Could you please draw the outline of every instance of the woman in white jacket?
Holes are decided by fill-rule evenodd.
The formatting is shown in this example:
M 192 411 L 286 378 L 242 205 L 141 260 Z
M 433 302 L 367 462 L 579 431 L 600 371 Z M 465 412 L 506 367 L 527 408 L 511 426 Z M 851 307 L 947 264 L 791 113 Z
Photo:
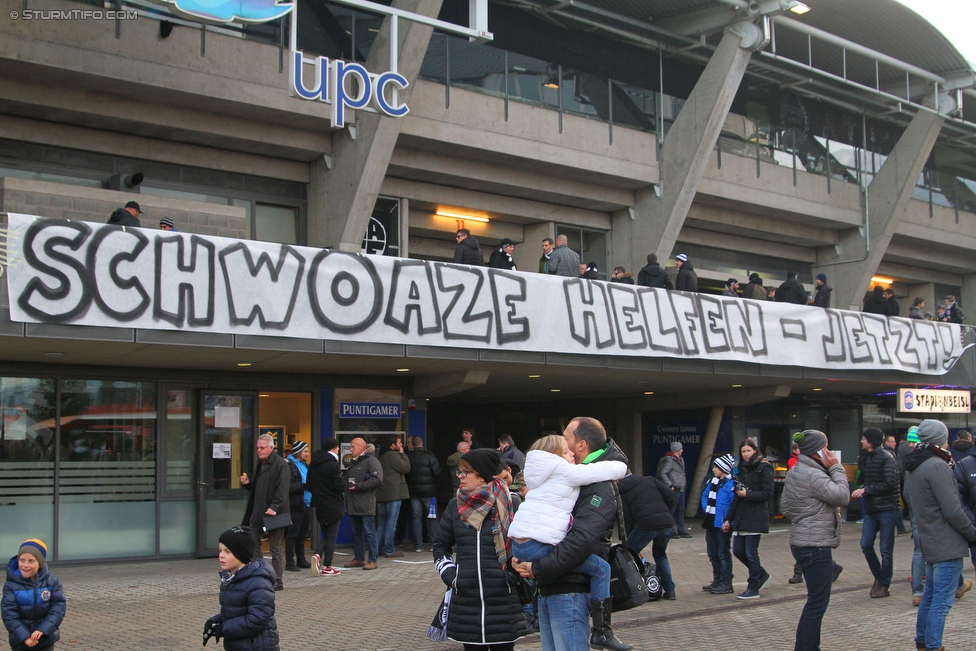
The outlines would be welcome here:
M 528 492 L 509 529 L 509 536 L 512 540 L 512 555 L 522 561 L 535 561 L 546 555 L 552 547 L 562 541 L 571 526 L 573 509 L 582 486 L 597 482 L 618 480 L 627 474 L 627 465 L 619 461 L 610 461 L 588 465 L 575 465 L 573 455 L 568 449 L 562 436 L 549 434 L 533 443 L 526 457 L 523 475 Z M 575 571 L 588 575 L 591 580 L 591 601 L 601 602 L 610 598 L 610 570 L 608 562 L 592 553 Z

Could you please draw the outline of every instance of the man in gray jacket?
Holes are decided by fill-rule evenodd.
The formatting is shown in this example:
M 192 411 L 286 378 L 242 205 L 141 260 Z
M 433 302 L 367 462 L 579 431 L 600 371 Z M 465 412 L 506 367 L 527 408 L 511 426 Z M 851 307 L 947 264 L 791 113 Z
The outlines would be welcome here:
M 919 543 L 925 562 L 925 590 L 917 613 L 915 647 L 935 650 L 942 649 L 942 638 L 945 620 L 955 598 L 963 566 L 963 558 L 968 555 L 970 544 L 976 543 L 976 528 L 964 513 L 951 466 L 951 457 L 947 451 L 948 429 L 940 421 L 929 419 L 921 421 L 917 432 L 920 442 L 910 454 L 906 468 L 906 493 L 915 518 Z
M 290 471 L 287 462 L 274 451 L 275 439 L 269 434 L 260 434 L 256 444 L 257 465 L 253 478 L 244 473 L 240 477 L 241 485 L 249 488 L 249 498 L 242 524 L 249 526 L 255 541 L 255 549 L 260 549 L 260 541 L 264 533 L 264 517 L 290 513 L 289 495 L 290 479 Z M 277 579 L 274 590 L 281 590 L 283 586 L 283 572 L 285 563 L 284 540 L 288 525 L 284 527 L 267 531 L 273 566 Z
M 380 462 L 373 456 L 367 453 L 365 440 L 357 437 L 351 441 L 351 452 L 353 458 L 345 474 L 347 483 L 345 497 L 346 511 L 350 515 L 354 539 L 354 559 L 344 564 L 345 568 L 361 567 L 365 570 L 377 569 L 378 545 L 375 526 L 376 494 L 383 481 L 383 474 Z M 368 551 L 368 563 L 365 555 L 364 538 Z
M 574 278 L 579 277 L 580 273 L 579 267 L 580 263 L 580 257 L 576 252 L 568 247 L 568 237 L 562 233 L 556 236 L 556 246 L 550 254 L 549 259 L 548 273 L 551 274 Z
M 848 504 L 850 499 L 849 487 L 844 468 L 827 447 L 827 438 L 821 431 L 807 430 L 793 436 L 800 450 L 797 462 L 787 474 L 779 509 L 792 523 L 790 538 L 791 551 L 802 572 L 808 591 L 808 597 L 797 626 L 794 651 L 820 651 L 821 621 L 829 604 L 832 580 L 835 571 L 831 550 L 840 545 L 841 519 L 839 508 Z
M 411 467 L 409 459 L 404 452 L 403 441 L 399 434 L 391 434 L 386 443 L 387 447 L 379 456 L 383 477 L 383 483 L 376 493 L 376 498 L 379 508 L 378 531 L 379 543 L 384 557 L 392 558 L 403 557 L 403 553 L 396 550 L 394 541 L 402 500 L 409 499 L 409 493 L 405 477 Z
M 686 531 L 684 521 L 686 502 L 685 488 L 687 480 L 683 457 L 683 447 L 681 442 L 673 441 L 670 445 L 670 451 L 659 461 L 656 474 L 658 479 L 667 485 L 673 491 L 674 503 L 671 513 L 676 523 L 676 529 L 672 534 L 672 538 L 692 538 L 691 534 Z

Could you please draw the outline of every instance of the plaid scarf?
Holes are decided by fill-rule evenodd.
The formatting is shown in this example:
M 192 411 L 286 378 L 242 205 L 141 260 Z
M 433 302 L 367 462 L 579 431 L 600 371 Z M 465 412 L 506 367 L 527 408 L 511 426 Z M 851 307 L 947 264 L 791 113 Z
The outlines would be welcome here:
M 512 506 L 511 497 L 507 486 L 501 479 L 495 478 L 489 483 L 470 491 L 459 490 L 457 494 L 458 517 L 479 532 L 486 517 L 491 514 L 491 527 L 496 553 L 500 566 L 505 570 L 510 552 L 508 532 L 512 519 Z

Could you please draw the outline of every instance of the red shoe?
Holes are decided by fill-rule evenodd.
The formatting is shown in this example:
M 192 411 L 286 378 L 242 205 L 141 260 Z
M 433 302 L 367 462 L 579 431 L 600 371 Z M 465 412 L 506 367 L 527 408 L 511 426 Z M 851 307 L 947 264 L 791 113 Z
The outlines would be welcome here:
M 341 571 L 331 566 L 327 566 L 320 571 L 320 576 L 336 575 L 340 575 Z

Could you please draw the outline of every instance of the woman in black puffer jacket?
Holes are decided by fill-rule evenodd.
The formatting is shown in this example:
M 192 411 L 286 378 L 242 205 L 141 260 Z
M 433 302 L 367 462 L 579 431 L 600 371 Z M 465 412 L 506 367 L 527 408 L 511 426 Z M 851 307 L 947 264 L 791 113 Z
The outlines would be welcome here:
M 516 575 L 509 569 L 510 557 L 506 550 L 508 528 L 512 518 L 512 505 L 507 486 L 493 476 L 500 462 L 500 455 L 495 449 L 471 450 L 460 458 L 458 474 L 461 481 L 457 497 L 451 500 L 440 523 L 433 547 L 435 566 L 445 584 L 452 589 L 447 620 L 447 637 L 463 644 L 466 650 L 493 651 L 512 651 L 515 641 L 524 634 L 525 622 L 523 611 L 514 586 Z
M 759 597 L 759 591 L 770 577 L 760 563 L 758 550 L 761 534 L 769 532 L 769 503 L 774 493 L 774 473 L 772 465 L 759 453 L 756 442 L 747 438 L 740 446 L 740 458 L 735 486 L 735 495 L 722 530 L 734 532 L 733 543 L 733 555 L 749 569 L 748 586 L 746 591 L 736 596 L 740 599 L 755 599 Z
M 652 542 L 652 554 L 663 591 L 663 597 L 668 600 L 675 600 L 675 588 L 667 555 L 667 547 L 674 530 L 674 520 L 671 514 L 671 510 L 674 504 L 674 492 L 668 485 L 654 477 L 631 474 L 617 481 L 623 506 L 625 526 L 628 547 L 639 553 Z

